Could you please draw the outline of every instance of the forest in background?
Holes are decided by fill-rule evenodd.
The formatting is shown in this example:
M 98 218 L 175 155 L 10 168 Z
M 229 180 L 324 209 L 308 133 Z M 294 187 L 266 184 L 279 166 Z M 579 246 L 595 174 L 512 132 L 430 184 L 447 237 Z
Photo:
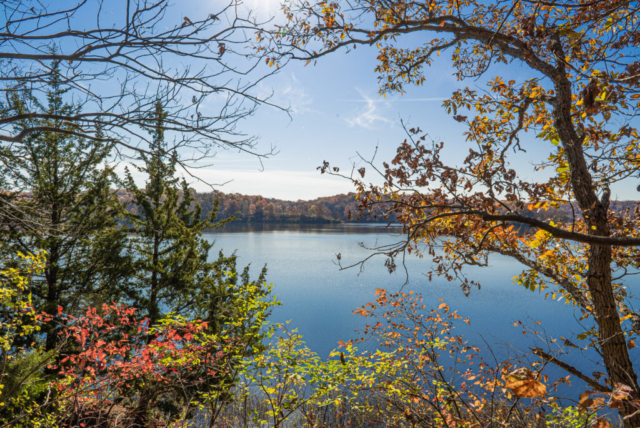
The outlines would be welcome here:
M 236 221 L 246 223 L 323 223 L 356 221 L 357 212 L 356 193 L 343 194 L 306 201 L 301 200 L 291 201 L 255 196 L 243 195 L 235 193 L 227 194 L 220 192 L 198 193 L 194 197 L 203 209 L 203 215 L 212 210 L 216 199 L 219 201 L 219 214 L 221 218 L 227 218 L 235 215 Z M 362 219 L 368 221 L 388 222 L 382 218 L 377 219 Z
M 385 213 L 384 209 L 380 208 L 374 213 L 364 213 L 360 215 L 355 193 L 342 194 L 309 200 L 301 200 L 293 201 L 232 193 L 213 192 L 209 193 L 195 193 L 194 198 L 202 208 L 202 216 L 207 215 L 214 207 L 215 199 L 219 201 L 218 213 L 221 218 L 227 218 L 235 215 L 236 221 L 244 223 L 317 223 L 340 222 L 397 223 L 396 213 L 390 210 Z M 574 216 L 578 220 L 582 219 L 580 212 L 569 204 L 564 204 L 555 208 L 551 207 L 544 208 L 526 207 L 522 210 L 523 215 L 540 220 L 549 220 L 567 222 L 571 222 Z M 639 203 L 638 201 L 613 201 L 610 208 L 615 212 L 622 212 L 626 210 L 635 208 Z

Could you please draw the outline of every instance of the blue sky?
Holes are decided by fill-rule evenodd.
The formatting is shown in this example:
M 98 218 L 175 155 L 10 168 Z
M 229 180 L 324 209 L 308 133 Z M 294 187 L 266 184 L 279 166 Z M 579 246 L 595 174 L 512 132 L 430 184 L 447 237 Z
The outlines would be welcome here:
M 273 93 L 272 102 L 290 109 L 290 116 L 275 108 L 261 107 L 256 115 L 239 124 L 240 130 L 250 135 L 260 136 L 257 151 L 268 152 L 274 145 L 278 154 L 262 161 L 248 154 L 219 150 L 216 157 L 193 172 L 206 182 L 222 184 L 215 189 L 228 193 L 239 193 L 292 200 L 315 198 L 353 191 L 351 183 L 347 180 L 320 174 L 316 169 L 324 160 L 347 171 L 358 154 L 370 159 L 377 147 L 377 164 L 393 159 L 396 147 L 406 138 L 399 120 L 426 131 L 432 139 L 445 142 L 444 160 L 451 164 L 461 164 L 468 153 L 468 146 L 462 134 L 466 128 L 445 112 L 441 103 L 457 88 L 466 86 L 484 89 L 486 81 L 500 74 L 505 80 L 527 78 L 527 70 L 517 63 L 493 67 L 482 79 L 459 82 L 452 76 L 451 64 L 446 53 L 437 59 L 432 67 L 425 69 L 426 85 L 419 87 L 407 87 L 407 94 L 384 97 L 378 95 L 377 76 L 374 71 L 377 53 L 375 48 L 360 47 L 351 53 L 338 52 L 305 67 L 303 62 L 290 62 L 275 75 L 261 83 L 258 91 L 264 95 Z M 532 134 L 522 138 L 527 153 L 512 154 L 510 160 L 522 179 L 539 179 L 543 177 L 533 172 L 532 164 L 549 156 L 553 145 L 535 140 Z M 180 22 L 185 15 L 194 17 L 219 10 L 226 0 L 193 0 L 173 5 L 173 11 L 183 16 L 172 15 L 167 19 Z M 245 7 L 255 9 L 260 17 L 278 14 L 278 0 L 246 0 Z M 620 199 L 637 199 L 636 184 L 631 182 L 612 188 L 614 196 Z M 209 191 L 210 187 L 189 179 L 199 191 Z M 423 41 L 423 35 L 417 34 L 407 43 Z
M 240 125 L 243 131 L 260 136 L 259 150 L 266 151 L 274 144 L 279 154 L 262 162 L 248 155 L 220 150 L 212 162 L 212 166 L 198 170 L 198 175 L 209 183 L 227 183 L 216 188 L 227 193 L 255 194 L 289 200 L 310 199 L 353 191 L 353 185 L 347 180 L 320 174 L 316 169 L 325 159 L 345 172 L 358 158 L 357 153 L 369 159 L 378 147 L 376 159 L 378 164 L 392 159 L 398 146 L 406 137 L 400 121 L 419 127 L 435 139 L 446 143 L 445 160 L 459 165 L 468 153 L 468 145 L 462 135 L 466 127 L 456 121 L 443 110 L 442 103 L 456 89 L 464 85 L 484 90 L 486 81 L 499 73 L 506 79 L 520 77 L 525 70 L 519 64 L 497 68 L 478 81 L 458 82 L 453 76 L 448 54 L 442 55 L 426 72 L 426 85 L 419 87 L 408 87 L 407 94 L 383 97 L 379 96 L 375 69 L 377 52 L 375 48 L 359 47 L 355 51 L 335 53 L 305 67 L 303 62 L 291 62 L 277 74 L 264 82 L 261 87 L 264 94 L 274 92 L 273 102 L 290 109 L 290 117 L 273 108 L 261 108 L 257 114 Z M 552 149 L 539 150 L 532 138 L 524 137 L 535 145 L 525 154 L 512 155 L 512 163 L 523 173 L 522 178 L 535 179 L 531 163 L 547 157 Z M 257 8 L 259 16 L 278 15 L 278 0 L 247 0 L 246 7 Z M 208 187 L 194 182 L 194 187 L 204 192 Z M 423 35 L 416 35 L 413 41 L 419 41 Z M 203 12 L 209 9 L 200 3 Z M 184 13 L 201 13 L 195 10 Z
M 412 89 L 404 96 L 399 95 L 383 98 L 378 95 L 377 77 L 374 71 L 377 56 L 375 49 L 359 48 L 349 53 L 340 52 L 305 67 L 303 62 L 291 62 L 277 74 L 263 83 L 260 90 L 265 94 L 273 92 L 273 102 L 290 109 L 290 116 L 273 108 L 263 107 L 255 116 L 242 123 L 242 131 L 260 136 L 259 148 L 266 152 L 274 144 L 279 154 L 262 162 L 248 155 L 220 150 L 212 163 L 214 167 L 197 170 L 198 175 L 208 182 L 217 183 L 229 182 L 217 189 L 227 192 L 235 192 L 294 200 L 315 198 L 353 191 L 352 185 L 346 180 L 319 174 L 316 168 L 325 160 L 346 170 L 357 157 L 357 153 L 369 159 L 378 147 L 377 159 L 381 162 L 392 158 L 399 143 L 403 141 L 405 135 L 400 125 L 400 119 L 426 130 L 433 138 L 441 138 L 445 141 L 463 141 L 461 134 L 465 127 L 453 120 L 441 107 L 443 101 L 459 85 L 449 72 L 446 59 L 428 71 L 426 86 Z M 277 0 L 249 0 L 247 6 L 258 6 L 262 14 L 277 12 Z M 194 183 L 194 187 L 205 191 L 206 185 Z
M 348 55 L 338 54 L 321 61 L 315 66 L 304 67 L 302 63 L 291 63 L 263 85 L 265 92 L 273 90 L 275 103 L 290 108 L 291 118 L 275 109 L 261 108 L 257 115 L 244 123 L 243 130 L 260 136 L 259 147 L 266 151 L 272 143 L 279 150 L 277 155 L 263 162 L 264 170 L 260 172 L 260 162 L 248 156 L 235 153 L 219 152 L 212 169 L 198 172 L 205 178 L 214 177 L 216 182 L 226 181 L 227 177 L 235 181 L 224 186 L 223 191 L 258 194 L 286 199 L 307 199 L 351 191 L 350 182 L 318 174 L 316 167 L 326 160 L 345 169 L 357 158 L 357 152 L 367 158 L 373 155 L 378 145 L 378 160 L 389 160 L 405 136 L 400 124 L 401 119 L 430 130 L 430 134 L 435 137 L 453 136 L 456 128 L 463 129 L 440 108 L 442 101 L 450 92 L 441 90 L 454 84 L 445 74 L 434 75 L 430 87 L 414 91 L 403 97 L 398 96 L 383 98 L 378 95 L 376 77 L 373 72 L 375 55 L 362 49 Z

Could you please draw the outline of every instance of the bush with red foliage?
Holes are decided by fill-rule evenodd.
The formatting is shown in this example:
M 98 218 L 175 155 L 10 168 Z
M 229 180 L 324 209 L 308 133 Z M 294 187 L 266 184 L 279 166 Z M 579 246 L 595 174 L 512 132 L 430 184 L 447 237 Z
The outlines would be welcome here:
M 224 392 L 225 372 L 231 369 L 237 341 L 230 337 L 222 339 L 208 331 L 206 322 L 192 321 L 176 316 L 165 317 L 157 326 L 147 329 L 147 320 L 137 320 L 134 308 L 116 304 L 105 305 L 99 310 L 89 307 L 84 316 L 76 317 L 64 314 L 61 307 L 55 320 L 62 325 L 60 333 L 66 349 L 55 364 L 50 364 L 49 369 L 58 372 L 60 377 L 54 385 L 60 425 L 68 426 L 160 426 L 178 418 L 187 418 L 202 403 Z

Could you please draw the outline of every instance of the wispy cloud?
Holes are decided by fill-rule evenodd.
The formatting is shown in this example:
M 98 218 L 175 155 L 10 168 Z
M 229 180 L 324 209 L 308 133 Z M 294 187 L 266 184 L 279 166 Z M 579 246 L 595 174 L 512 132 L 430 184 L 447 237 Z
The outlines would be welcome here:
M 290 84 L 284 88 L 281 94 L 283 98 L 289 102 L 291 114 L 302 114 L 315 111 L 311 107 L 313 100 L 304 87 L 292 72 L 291 77 Z
M 228 170 L 204 169 L 198 171 L 199 176 L 204 180 L 210 183 L 228 183 L 222 186 L 216 186 L 217 190 L 227 193 L 240 193 L 250 195 L 261 195 L 266 197 L 292 200 L 303 199 L 307 200 L 323 196 L 327 196 L 354 191 L 352 183 L 348 180 L 321 174 L 315 170 L 309 171 L 272 170 L 268 168 L 263 171 L 251 170 Z M 207 192 L 212 189 L 202 183 L 193 182 L 193 186 L 199 191 Z
M 298 79 L 295 74 L 291 73 L 286 80 L 286 84 L 279 84 L 274 87 L 270 87 L 262 83 L 260 85 L 260 90 L 264 96 L 272 96 L 270 101 L 277 105 L 288 109 L 292 115 L 300 115 L 312 112 L 317 113 L 320 112 L 312 107 L 313 103 L 313 99 L 305 87 Z
M 349 126 L 354 127 L 361 127 L 367 129 L 373 129 L 380 124 L 393 124 L 393 121 L 387 118 L 384 113 L 390 106 L 388 102 L 368 96 L 364 91 L 358 90 L 363 99 L 357 101 L 367 104 L 363 108 L 358 110 L 345 119 Z
M 214 167 L 198 169 L 190 171 L 202 181 L 196 180 L 181 170 L 177 170 L 177 176 L 184 177 L 191 186 L 200 192 L 209 192 L 213 189 L 227 193 L 239 193 L 249 195 L 261 195 L 265 197 L 289 200 L 306 200 L 354 191 L 353 184 L 347 179 L 326 175 L 322 175 L 316 170 L 307 171 L 275 169 L 267 168 L 261 171 L 256 169 L 229 168 L 213 166 Z M 139 186 L 144 187 L 147 176 L 134 168 L 128 167 L 134 180 Z M 114 165 L 117 172 L 122 178 L 126 164 L 121 163 Z

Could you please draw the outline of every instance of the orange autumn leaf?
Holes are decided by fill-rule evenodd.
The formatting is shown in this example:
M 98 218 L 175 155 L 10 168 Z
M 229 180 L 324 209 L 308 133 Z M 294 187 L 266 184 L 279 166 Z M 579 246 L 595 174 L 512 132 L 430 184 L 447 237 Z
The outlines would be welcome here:
M 605 399 L 602 397 L 598 397 L 592 398 L 590 394 L 586 393 L 580 394 L 579 407 L 583 410 L 593 409 L 597 409 L 605 405 Z
M 601 418 L 599 418 L 593 426 L 595 428 L 611 428 L 611 426 L 605 419 Z
M 546 395 L 547 391 L 545 385 L 537 380 L 529 368 L 524 367 L 513 371 L 505 377 L 505 387 L 511 389 L 515 395 L 521 398 L 538 398 Z

